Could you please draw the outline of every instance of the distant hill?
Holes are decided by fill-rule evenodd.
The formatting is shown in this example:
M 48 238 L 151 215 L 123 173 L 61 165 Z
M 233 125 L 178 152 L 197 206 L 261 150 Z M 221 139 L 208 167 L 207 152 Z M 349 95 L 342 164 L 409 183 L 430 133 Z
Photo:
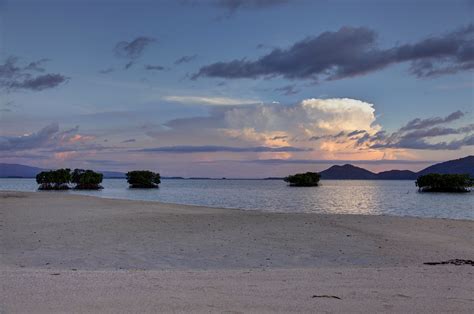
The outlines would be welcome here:
M 38 173 L 47 169 L 17 164 L 0 163 L 0 178 L 35 178 Z M 103 174 L 105 178 L 125 178 L 125 174 L 121 172 L 105 171 L 98 171 Z
M 344 166 L 335 165 L 321 172 L 320 171 L 321 179 L 330 179 L 351 180 L 356 179 L 363 180 L 367 180 L 376 179 L 376 174 L 368 170 L 348 164 L 342 165 Z
M 428 167 L 416 173 L 408 170 L 391 170 L 378 173 L 374 173 L 365 169 L 348 164 L 341 166 L 333 166 L 325 170 L 320 172 L 322 179 L 358 180 L 415 180 L 418 176 L 430 173 L 441 173 L 445 174 L 454 173 L 468 173 L 472 177 L 474 177 L 474 156 L 468 156 L 463 158 L 439 163 Z
M 31 178 L 36 177 L 37 174 L 45 169 L 17 164 L 14 164 L 0 163 L 0 177 L 3 178 L 13 177 L 26 178 Z
M 384 180 L 415 180 L 418 176 L 418 174 L 412 171 L 408 170 L 389 170 L 391 171 L 386 171 L 376 174 L 377 179 Z
M 422 175 L 430 173 L 439 173 L 443 174 L 458 173 L 468 173 L 472 177 L 474 177 L 474 156 L 469 156 L 462 158 L 439 163 L 428 167 L 418 172 L 418 175 Z

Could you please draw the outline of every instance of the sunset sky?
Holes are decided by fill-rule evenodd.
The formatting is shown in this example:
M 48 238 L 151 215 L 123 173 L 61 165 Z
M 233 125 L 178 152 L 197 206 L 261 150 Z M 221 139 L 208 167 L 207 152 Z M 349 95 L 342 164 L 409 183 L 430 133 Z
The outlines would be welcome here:
M 280 176 L 299 171 L 320 171 L 334 164 L 352 163 L 375 171 L 391 169 L 421 169 L 432 163 L 474 154 L 474 1 L 309 0 L 109 1 L 46 1 L 0 0 L 0 162 L 17 163 L 47 168 L 65 167 L 123 171 L 138 169 L 155 170 L 166 176 L 247 177 Z

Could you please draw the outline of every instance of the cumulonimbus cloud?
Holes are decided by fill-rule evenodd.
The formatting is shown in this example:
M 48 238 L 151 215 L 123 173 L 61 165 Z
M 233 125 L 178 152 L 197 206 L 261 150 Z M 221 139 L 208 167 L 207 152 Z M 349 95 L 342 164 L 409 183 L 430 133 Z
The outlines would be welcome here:
M 275 48 L 269 53 L 255 60 L 241 59 L 225 62 L 218 62 L 201 67 L 191 79 L 196 79 L 200 77 L 214 77 L 231 79 L 282 76 L 288 79 L 309 79 L 317 81 L 321 78 L 328 80 L 335 80 L 364 75 L 384 68 L 390 65 L 406 62 L 411 62 L 410 72 L 420 78 L 453 73 L 474 69 L 474 23 L 458 30 L 439 36 L 433 36 L 414 43 L 409 43 L 385 49 L 376 47 L 377 35 L 375 31 L 364 27 L 343 27 L 337 31 L 333 32 L 328 31 L 314 37 L 309 37 L 294 44 L 286 49 Z

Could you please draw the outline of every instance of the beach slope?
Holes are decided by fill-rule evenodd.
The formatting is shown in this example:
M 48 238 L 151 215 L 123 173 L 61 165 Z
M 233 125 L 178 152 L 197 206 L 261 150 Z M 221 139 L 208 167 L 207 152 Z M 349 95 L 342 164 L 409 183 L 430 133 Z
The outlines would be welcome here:
M 326 312 L 472 312 L 474 308 L 472 265 L 427 265 L 423 263 L 456 259 L 474 260 L 474 221 L 376 216 L 300 214 L 279 214 L 134 201 L 105 199 L 54 192 L 36 193 L 0 192 L 0 279 L 1 283 L 0 312 L 182 312 Z

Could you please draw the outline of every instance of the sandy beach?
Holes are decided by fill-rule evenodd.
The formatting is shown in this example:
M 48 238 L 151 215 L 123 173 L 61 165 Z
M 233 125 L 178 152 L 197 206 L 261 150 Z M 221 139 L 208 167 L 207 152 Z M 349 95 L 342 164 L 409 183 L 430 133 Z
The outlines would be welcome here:
M 286 312 L 379 312 L 422 313 L 444 312 L 471 313 L 474 309 L 474 283 L 472 266 L 438 265 L 431 266 L 423 263 L 459 259 L 474 260 L 474 221 L 379 216 L 264 213 L 260 212 L 210 208 L 148 202 L 106 199 L 55 192 L 34 193 L 0 192 L 0 228 L 1 242 L 0 279 L 1 283 L 0 312 L 11 313 L 92 312 Z

